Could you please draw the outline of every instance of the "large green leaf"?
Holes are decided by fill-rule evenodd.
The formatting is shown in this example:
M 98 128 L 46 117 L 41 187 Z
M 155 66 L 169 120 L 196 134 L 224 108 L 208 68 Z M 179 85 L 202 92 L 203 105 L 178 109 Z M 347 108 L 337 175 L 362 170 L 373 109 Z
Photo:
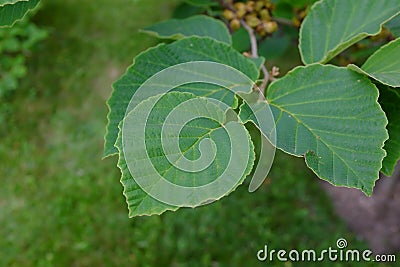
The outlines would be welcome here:
M 305 156 L 307 165 L 321 178 L 335 185 L 359 188 L 370 196 L 375 182 L 378 178 L 385 152 L 382 148 L 385 141 L 388 137 L 386 129 L 387 120 L 383 111 L 377 102 L 378 94 L 377 88 L 364 76 L 345 68 L 315 64 L 304 67 L 298 67 L 283 78 L 270 85 L 267 97 L 275 118 L 277 133 L 277 147 L 288 153 L 298 156 Z
M 326 63 L 336 55 L 358 41 L 368 36 L 376 34 L 380 32 L 382 25 L 395 16 L 400 13 L 400 0 L 323 0 L 314 4 L 301 26 L 299 47 L 303 64 L 309 64 L 318 62 Z
M 207 201 L 218 199 L 235 189 L 251 171 L 255 157 L 254 150 L 249 134 L 242 123 L 233 121 L 226 122 L 225 110 L 205 98 L 198 98 L 194 94 L 179 92 L 170 92 L 164 95 L 154 96 L 138 104 L 124 119 L 124 127 L 119 136 L 117 143 L 120 158 L 118 165 L 122 172 L 121 182 L 124 186 L 124 193 L 128 204 L 130 217 L 142 215 L 159 214 L 168 210 L 176 210 L 179 206 L 173 205 L 174 201 L 192 207 L 200 205 Z M 213 141 L 215 145 L 214 152 L 211 143 L 205 144 L 206 139 Z M 176 139 L 179 143 L 179 147 L 174 147 Z M 182 170 L 186 166 L 190 171 Z M 167 179 L 171 184 L 162 181 Z M 176 116 L 171 118 L 174 111 Z M 185 186 L 184 190 L 178 186 Z M 159 201 L 165 197 L 166 201 Z M 202 163 L 207 164 L 201 168 Z M 177 153 L 178 149 L 183 153 Z M 209 184 L 213 182 L 218 184 Z
M 367 75 L 373 78 L 386 85 L 394 87 L 400 87 L 400 38 L 397 39 L 382 47 L 372 55 L 368 59 L 361 68 L 361 69 L 354 65 L 349 65 L 349 68 Z
M 385 25 L 391 32 L 395 37 L 400 37 L 400 15 L 397 15 L 396 17 L 392 19 L 387 23 Z
M 203 15 L 199 15 L 184 19 L 172 19 L 164 21 L 148 27 L 144 28 L 143 32 L 148 33 L 155 36 L 159 38 L 173 39 L 177 40 L 185 37 L 194 36 L 209 37 L 228 44 L 231 44 L 232 42 L 231 36 L 227 28 L 223 22 L 219 20 Z
M 0 2 L 0 27 L 5 26 L 9 26 L 13 25 L 16 21 L 23 18 L 28 11 L 34 8 L 38 4 L 40 0 L 21 0 L 19 1 L 4 1 Z
M 389 138 L 386 142 L 384 148 L 386 150 L 387 154 L 383 162 L 382 171 L 385 175 L 390 176 L 393 174 L 397 162 L 400 158 L 400 104 L 400 92 L 396 89 L 391 88 L 387 86 L 380 86 L 380 93 L 379 102 L 385 112 L 389 122 L 387 127 L 389 135 Z
M 108 102 L 109 109 L 107 131 L 105 139 L 105 145 L 104 156 L 115 154 L 117 150 L 114 146 L 119 131 L 118 126 L 121 121 L 124 117 L 130 100 L 140 86 L 149 78 L 164 69 L 181 63 L 193 61 L 211 61 L 225 64 L 241 71 L 254 81 L 258 78 L 259 72 L 253 62 L 239 53 L 229 46 L 225 44 L 209 38 L 191 37 L 180 40 L 168 45 L 162 44 L 148 50 L 144 52 L 135 58 L 135 62 L 119 80 L 113 85 L 114 90 Z M 236 102 L 232 93 L 226 89 L 217 87 L 214 85 L 199 85 L 193 84 L 184 86 L 175 90 L 188 91 L 200 96 L 206 96 L 213 97 L 224 102 L 228 105 L 234 107 Z M 194 86 L 198 90 L 193 90 Z

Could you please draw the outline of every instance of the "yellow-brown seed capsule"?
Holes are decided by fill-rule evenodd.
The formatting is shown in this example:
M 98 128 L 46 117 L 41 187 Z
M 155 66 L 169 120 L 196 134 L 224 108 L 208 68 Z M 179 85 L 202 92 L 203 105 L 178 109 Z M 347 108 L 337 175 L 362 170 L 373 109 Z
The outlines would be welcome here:
M 230 21 L 230 27 L 232 31 L 235 31 L 239 29 L 241 25 L 239 20 L 238 19 L 234 19 Z
M 269 9 L 262 9 L 259 14 L 260 14 L 260 18 L 264 21 L 269 21 L 271 20 L 271 16 L 268 10 Z
M 246 23 L 251 27 L 253 28 L 260 24 L 261 22 L 257 16 L 253 14 L 249 15 L 248 14 L 245 18 Z
M 264 36 L 268 34 L 267 33 L 263 25 L 264 24 L 259 24 L 256 28 L 257 35 L 258 33 L 260 36 Z
M 255 9 L 257 11 L 259 11 L 263 9 L 265 5 L 263 1 L 257 1 L 255 4 L 254 10 Z
M 270 34 L 274 32 L 278 29 L 278 24 L 274 21 L 269 21 L 271 22 L 267 22 L 263 23 L 265 29 L 268 34 Z
M 239 19 L 243 18 L 246 14 L 247 13 L 246 9 L 241 9 L 243 10 L 237 10 L 236 14 Z
M 300 27 L 301 23 L 301 22 L 298 18 L 294 18 L 293 17 L 292 22 L 295 27 Z
M 275 5 L 273 3 L 269 2 L 268 3 L 267 2 L 265 6 L 270 10 L 274 10 L 275 9 Z
M 230 21 L 231 20 L 235 18 L 235 13 L 232 11 L 228 9 L 225 9 L 223 12 L 223 16 L 228 20 Z
M 255 6 L 255 2 L 253 1 L 248 1 L 246 4 L 246 8 L 247 12 L 253 12 Z
M 301 12 L 300 10 L 299 17 L 300 19 L 304 19 L 306 16 L 307 15 L 307 11 L 306 10 L 302 10 Z
M 246 9 L 246 5 L 242 2 L 238 2 L 234 4 L 234 6 L 235 10 L 239 11 L 240 10 L 244 10 Z

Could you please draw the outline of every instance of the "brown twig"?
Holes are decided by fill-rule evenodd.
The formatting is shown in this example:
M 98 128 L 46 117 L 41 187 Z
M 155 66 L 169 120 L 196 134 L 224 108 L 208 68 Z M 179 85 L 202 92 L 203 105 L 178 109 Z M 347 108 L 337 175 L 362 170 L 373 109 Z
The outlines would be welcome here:
M 259 88 L 263 95 L 265 94 L 265 89 L 268 84 L 268 82 L 270 78 L 269 72 L 268 71 L 264 64 L 263 64 L 261 68 L 262 73 L 263 71 L 264 78 L 263 76 L 263 81 Z
M 275 17 L 274 16 L 273 20 L 280 24 L 285 25 L 291 26 L 294 27 L 296 26 L 294 25 L 292 20 L 283 18 Z
M 242 18 L 240 21 L 241 25 L 245 28 L 248 33 L 250 39 L 251 47 L 251 56 L 255 58 L 259 57 L 258 56 L 258 45 L 256 37 L 254 33 L 254 30 L 248 25 L 247 24 Z
M 254 33 L 254 31 L 244 20 L 240 20 L 241 24 L 246 30 L 248 33 L 250 39 L 251 47 L 251 57 L 255 58 L 259 58 L 258 51 L 258 44 L 257 39 Z M 265 65 L 264 64 L 261 66 L 261 70 L 263 74 L 264 75 L 262 84 L 258 88 L 262 95 L 260 96 L 262 97 L 264 96 L 264 92 L 270 78 L 269 72 L 268 71 Z
M 253 29 L 242 19 L 240 19 L 240 22 L 243 27 L 247 32 L 249 36 L 251 45 L 251 57 L 255 58 L 259 58 L 258 51 L 258 42 L 255 34 Z M 261 94 L 260 93 L 260 98 L 263 98 L 265 89 L 270 79 L 270 75 L 267 69 L 264 64 L 261 66 L 261 70 L 263 74 L 263 79 L 262 83 L 258 88 Z M 217 0 L 220 5 L 224 8 L 226 8 L 236 12 L 236 11 L 232 5 L 228 2 L 223 0 Z

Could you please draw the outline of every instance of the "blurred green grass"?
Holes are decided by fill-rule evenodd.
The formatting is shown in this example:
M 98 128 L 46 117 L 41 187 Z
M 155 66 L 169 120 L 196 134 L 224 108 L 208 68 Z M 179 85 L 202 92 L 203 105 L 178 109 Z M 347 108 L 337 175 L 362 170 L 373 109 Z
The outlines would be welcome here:
M 0 266 L 264 266 L 268 264 L 257 262 L 256 253 L 266 245 L 276 249 L 324 249 L 330 246 L 334 247 L 339 237 L 347 238 L 352 248 L 365 249 L 365 244 L 355 238 L 333 213 L 331 204 L 318 185 L 317 180 L 305 167 L 301 159 L 293 159 L 281 153 L 278 154 L 267 184 L 253 194 L 248 194 L 246 185 L 217 203 L 195 209 L 182 209 L 174 213 L 168 212 L 160 216 L 129 219 L 115 158 L 101 160 L 107 109 L 105 102 L 111 92 L 111 84 L 131 63 L 136 54 L 154 44 L 156 40 L 138 33 L 138 29 L 169 17 L 177 1 L 135 0 L 96 1 L 84 0 L 45 0 L 34 20 L 38 25 L 49 30 L 50 36 L 37 47 L 29 61 L 29 72 L 21 87 L 7 103 L 12 107 L 4 124 L 0 126 L 0 175 L 2 182 L 0 189 Z M 274 266 L 312 266 L 309 264 L 295 264 L 275 262 Z M 347 266 L 339 263 L 327 263 L 323 266 Z

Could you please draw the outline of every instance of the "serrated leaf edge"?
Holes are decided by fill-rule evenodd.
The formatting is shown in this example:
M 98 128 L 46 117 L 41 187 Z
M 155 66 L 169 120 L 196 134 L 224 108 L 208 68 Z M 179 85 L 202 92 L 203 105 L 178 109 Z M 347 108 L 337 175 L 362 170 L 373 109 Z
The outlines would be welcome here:
M 103 155 L 102 159 L 104 159 L 115 155 L 118 154 L 118 150 L 113 152 L 107 152 L 106 149 L 107 141 L 107 137 L 109 132 L 108 127 L 110 125 L 111 121 L 110 117 L 112 108 L 111 109 L 110 103 L 109 103 L 112 98 L 112 97 L 116 92 L 115 86 L 119 81 L 123 79 L 123 77 L 129 73 L 130 68 L 134 67 L 138 58 L 149 51 L 153 50 L 166 45 L 166 44 L 162 43 L 155 46 L 149 48 L 141 52 L 137 55 L 134 58 L 131 65 L 127 68 L 123 74 L 112 84 L 112 90 L 106 102 L 106 105 L 108 109 L 107 118 L 106 131 L 104 137 L 104 148 Z M 113 145 L 116 149 L 116 142 L 115 141 Z
M 109 103 L 113 95 L 116 91 L 115 88 L 115 84 L 117 83 L 124 78 L 124 76 L 128 74 L 130 69 L 134 67 L 136 62 L 139 58 L 139 57 L 148 52 L 154 49 L 158 49 L 158 48 L 163 46 L 167 46 L 167 44 L 163 43 L 161 43 L 157 45 L 149 48 L 143 51 L 136 56 L 134 58 L 132 63 L 126 70 L 123 75 L 120 76 L 112 85 L 112 91 L 110 94 L 110 96 L 106 102 L 106 106 L 108 107 L 107 119 L 106 130 L 104 137 L 104 146 L 103 155 L 102 159 L 104 159 L 114 155 L 118 154 L 118 151 L 110 151 L 106 150 L 107 141 L 107 137 L 109 133 L 108 129 L 109 123 L 110 125 L 111 119 L 110 121 L 111 108 Z M 228 44 L 214 39 L 209 37 L 205 37 L 191 36 L 190 37 L 186 37 L 179 40 L 178 41 L 189 39 L 195 40 L 204 39 L 213 40 L 211 41 L 216 42 L 226 46 L 240 54 L 240 53 L 235 50 L 232 46 Z M 249 64 L 251 64 L 254 68 L 255 72 L 259 73 L 259 70 L 257 66 L 254 61 L 247 58 Z M 115 143 L 114 141 L 113 147 L 115 147 Z M 258 78 L 257 76 L 256 79 Z
M 382 159 L 380 163 L 380 167 L 378 171 L 377 169 L 378 175 L 377 177 L 374 181 L 374 186 L 379 177 L 379 172 L 382 168 L 383 164 L 383 159 L 386 157 L 387 153 L 385 149 L 384 148 L 385 143 L 389 138 L 389 137 L 387 129 L 388 121 L 386 115 L 378 101 L 379 95 L 379 91 L 377 87 L 366 77 L 363 78 L 367 79 L 372 84 L 375 89 L 376 95 L 375 102 L 379 109 L 384 115 L 386 120 L 385 125 L 384 124 L 386 134 L 386 138 L 382 143 L 380 147 L 381 150 L 385 155 Z M 317 155 L 315 151 L 311 150 L 307 150 L 305 154 L 304 155 L 300 155 L 292 153 L 283 149 L 284 148 L 276 147 L 280 150 L 290 155 L 297 157 L 303 157 L 307 166 L 310 169 L 321 179 L 325 180 L 332 184 L 338 187 L 337 183 L 336 185 L 327 180 L 328 178 L 320 176 L 319 174 L 308 165 L 306 158 L 307 153 L 313 153 Z M 296 71 L 307 68 L 311 66 L 319 65 L 320 66 L 329 66 L 338 69 L 347 69 L 344 67 L 339 67 L 334 65 L 317 63 L 313 63 L 305 66 L 299 66 L 293 69 L 286 74 L 285 77 L 294 76 Z M 367 196 L 370 196 L 372 192 L 368 193 L 363 191 Z M 274 83 L 280 81 L 278 80 L 277 80 L 272 83 L 271 83 L 269 87 L 271 87 Z M 344 187 L 353 188 L 345 185 L 340 185 L 340 186 Z M 271 102 L 268 99 L 268 94 L 266 97 L 271 106 Z M 298 120 L 294 117 L 296 121 Z
M 122 127 L 123 121 L 121 121 L 118 126 L 119 130 L 117 140 L 115 146 L 118 150 L 119 159 L 118 160 L 117 166 L 120 170 L 121 174 L 120 182 L 124 189 L 123 194 L 125 197 L 125 201 L 128 207 L 129 214 L 129 218 L 141 216 L 161 215 L 165 212 L 170 211 L 177 211 L 178 209 L 183 207 L 178 206 L 173 206 L 169 205 L 170 208 L 166 208 L 166 209 L 160 212 L 152 213 L 134 214 L 134 210 L 131 209 L 128 202 L 128 198 L 125 191 L 125 186 L 122 181 L 123 177 L 123 171 L 122 162 L 121 158 L 120 153 L 124 153 L 123 148 L 118 146 L 117 144 L 122 138 Z M 204 201 L 207 202 L 211 200 L 214 202 L 219 200 L 227 196 L 233 192 L 241 185 L 242 185 L 245 179 L 251 172 L 254 166 L 255 162 L 255 149 L 254 144 L 251 138 L 250 134 L 246 128 L 245 130 L 249 141 L 249 145 L 251 146 L 250 150 L 250 154 L 253 155 L 252 160 L 240 181 L 231 191 L 224 195 L 216 199 L 209 199 Z M 140 105 L 147 105 L 147 102 L 151 102 L 153 97 L 159 97 L 166 94 L 158 94 L 160 95 L 153 96 L 139 103 L 130 113 L 137 109 Z M 185 92 L 171 92 L 173 93 L 186 94 L 194 96 L 197 98 L 201 98 L 208 99 L 206 98 L 197 96 L 191 93 Z M 146 197 L 153 198 L 155 201 L 159 201 L 150 196 L 146 192 Z M 194 207 L 184 207 L 185 208 L 195 208 L 200 206 L 196 206 Z
M 21 18 L 16 19 L 14 22 L 9 25 L 0 25 L 0 28 L 7 28 L 11 27 L 16 23 L 19 21 L 23 20 L 28 13 L 32 10 L 34 9 L 39 5 L 40 1 L 41 0 L 38 0 L 36 4 L 31 8 L 28 9 Z M 12 6 L 17 4 L 21 2 L 26 2 L 35 1 L 33 0 L 19 0 L 16 2 L 11 3 L 11 2 L 0 4 L 0 8 L 7 6 Z

